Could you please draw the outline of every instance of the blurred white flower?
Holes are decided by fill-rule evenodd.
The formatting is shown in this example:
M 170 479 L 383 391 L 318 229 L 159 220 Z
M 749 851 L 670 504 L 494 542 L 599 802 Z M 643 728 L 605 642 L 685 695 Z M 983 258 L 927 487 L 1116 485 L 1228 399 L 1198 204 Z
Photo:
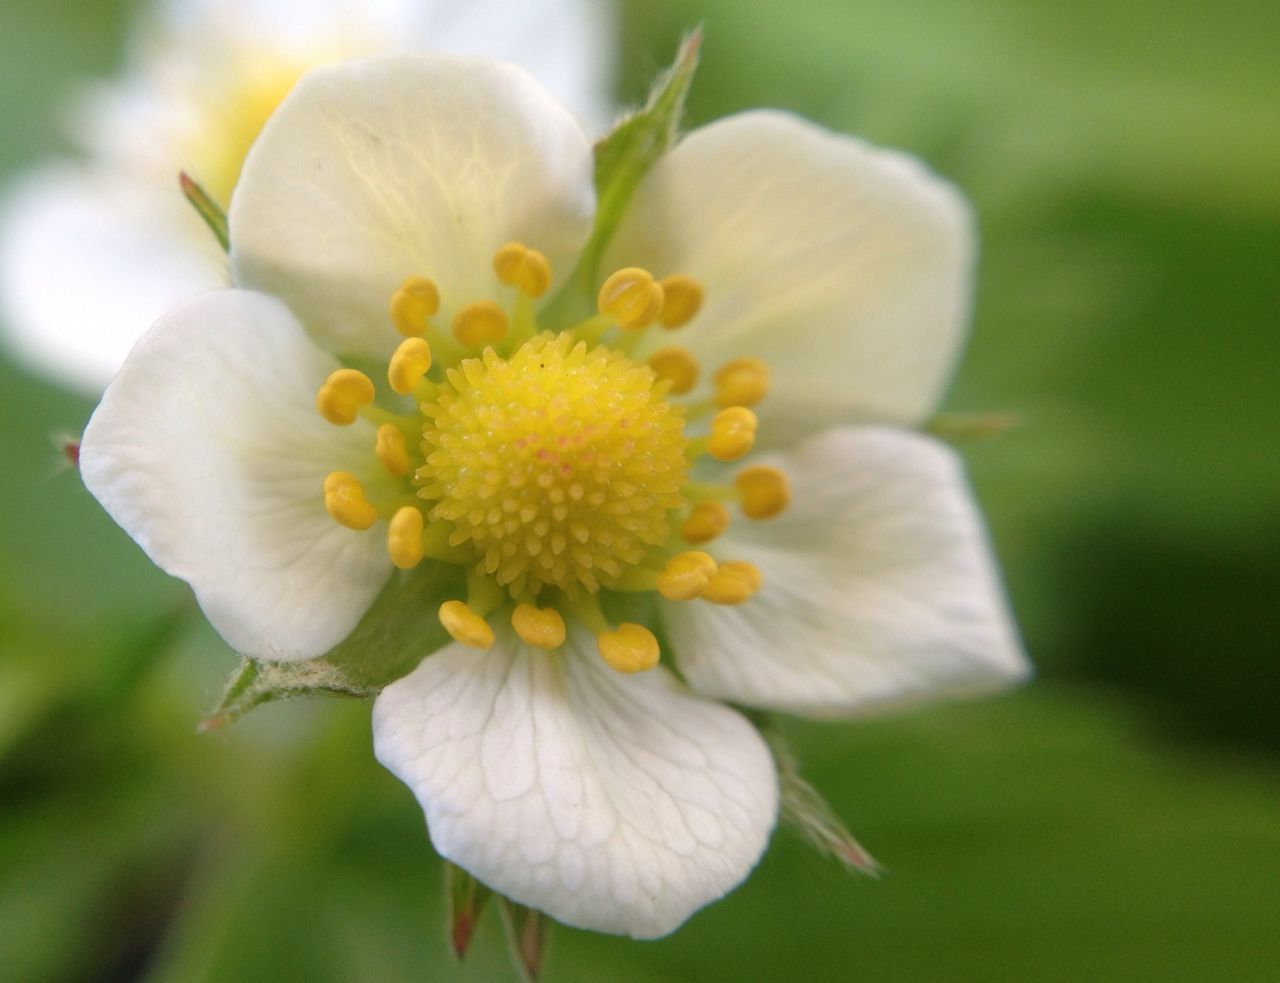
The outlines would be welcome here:
M 138 33 L 123 78 L 88 87 L 70 120 L 84 158 L 55 162 L 19 181 L 0 208 L 0 323 L 10 350 L 37 371 L 90 392 L 99 392 L 144 330 L 177 300 L 227 282 L 225 257 L 177 189 L 177 172 L 187 170 L 225 209 L 245 154 L 266 118 L 300 75 L 310 67 L 361 55 L 400 50 L 438 50 L 484 54 L 515 61 L 531 71 L 593 130 L 606 126 L 610 113 L 606 92 L 613 51 L 611 5 L 596 0 L 249 0 L 164 0 Z
M 692 132 L 644 176 L 609 249 L 594 312 L 563 320 L 553 298 L 589 241 L 594 208 L 592 147 L 576 120 L 524 72 L 491 60 L 399 55 L 312 72 L 285 101 L 250 154 L 230 212 L 232 289 L 207 293 L 172 310 L 146 334 L 108 389 L 85 434 L 80 465 L 87 487 L 161 567 L 189 581 L 212 623 L 237 650 L 260 660 L 312 660 L 348 636 L 388 582 L 418 584 L 395 568 L 439 572 L 447 597 L 408 596 L 416 633 L 429 603 L 453 639 L 379 694 L 374 710 L 375 752 L 420 799 L 436 849 L 502 894 L 575 926 L 642 937 L 660 936 L 742 880 L 763 852 L 779 806 L 777 774 L 761 735 L 726 702 L 816 716 L 847 716 L 1006 685 L 1028 671 L 958 459 L 944 446 L 909 429 L 931 416 L 965 335 L 973 242 L 966 203 L 914 161 L 773 111 L 741 114 Z M 388 365 L 379 383 L 334 356 Z M 603 600 L 631 597 L 629 620 L 611 617 Z M 659 662 L 662 635 L 687 685 Z

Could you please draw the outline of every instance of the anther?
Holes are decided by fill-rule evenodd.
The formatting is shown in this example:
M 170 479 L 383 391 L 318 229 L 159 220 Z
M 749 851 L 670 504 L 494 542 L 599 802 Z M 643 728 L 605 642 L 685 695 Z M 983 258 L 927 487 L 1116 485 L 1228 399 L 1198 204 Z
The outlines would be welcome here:
M 715 560 L 705 552 L 695 551 L 688 551 L 677 554 L 669 560 L 664 570 L 656 577 L 656 586 L 659 593 L 668 600 L 679 601 L 690 600 L 699 596 L 716 575 L 718 567 Z
M 344 426 L 352 424 L 357 417 L 360 407 L 371 404 L 375 396 L 375 387 L 367 375 L 355 369 L 339 369 L 331 374 L 317 392 L 316 405 L 322 416 L 331 423 Z
M 462 345 L 473 348 L 498 342 L 505 336 L 508 328 L 508 317 L 505 311 L 493 301 L 478 301 L 467 305 L 460 310 L 455 317 L 453 325 L 453 334 Z
M 647 363 L 657 377 L 670 382 L 670 392 L 675 395 L 681 395 L 692 390 L 699 376 L 699 365 L 693 355 L 685 349 L 677 346 L 670 346 L 658 350 L 648 358 Z
M 375 454 L 384 468 L 390 475 L 398 477 L 406 475 L 411 468 L 404 432 L 394 424 L 387 423 L 379 426 L 375 438 Z
M 527 296 L 534 298 L 542 296 L 550 287 L 552 276 L 552 269 L 545 255 L 518 242 L 508 242 L 496 252 L 493 261 L 493 269 L 502 282 L 514 286 Z
M 708 449 L 711 456 L 720 461 L 731 461 L 738 460 L 750 451 L 754 445 L 758 422 L 756 415 L 753 411 L 743 406 L 730 406 L 718 412 L 712 420 L 710 430 Z
M 694 506 L 689 516 L 681 526 L 681 535 L 688 543 L 699 544 L 713 540 L 723 533 L 730 525 L 730 515 L 724 505 L 715 501 L 701 501 Z
M 611 317 L 618 326 L 625 330 L 636 330 L 646 327 L 658 318 L 664 303 L 664 289 L 647 270 L 636 268 L 624 268 L 613 273 L 605 282 L 599 291 L 597 302 L 600 313 Z
M 419 337 L 410 337 L 401 342 L 391 357 L 388 367 L 388 381 L 394 392 L 403 395 L 409 394 L 428 372 L 432 363 L 431 349 L 427 341 Z
M 387 550 L 393 564 L 403 570 L 413 569 L 423 559 L 424 553 L 423 539 L 424 521 L 422 511 L 412 506 L 404 506 L 397 510 L 390 521 L 387 534 Z
M 736 476 L 735 483 L 740 495 L 740 506 L 744 514 L 753 519 L 766 519 L 776 516 L 784 510 L 790 501 L 789 483 L 784 473 L 774 467 L 761 465 L 746 468 Z
M 440 300 L 437 287 L 431 280 L 420 276 L 413 276 L 406 279 L 392 296 L 389 307 L 390 316 L 393 324 L 400 333 L 409 337 L 419 337 L 426 333 L 428 319 L 438 312 Z
M 597 634 L 596 639 L 600 655 L 608 666 L 618 672 L 633 673 L 649 670 L 658 665 L 660 654 L 658 643 L 652 632 L 640 625 L 632 623 L 622 623 L 614 631 L 604 631 Z
M 557 648 L 564 643 L 566 636 L 566 627 L 562 615 L 554 608 L 538 608 L 532 604 L 523 603 L 516 606 L 512 614 L 511 623 L 518 636 L 527 644 L 548 650 Z
M 459 600 L 451 600 L 443 603 L 440 607 L 438 613 L 439 620 L 448 633 L 459 643 L 472 648 L 487 649 L 495 642 L 495 636 L 493 630 L 486 620 L 476 613 L 465 603 Z
M 761 401 L 768 392 L 770 377 L 768 365 L 761 359 L 753 357 L 738 357 L 724 364 L 717 372 L 714 378 L 716 391 L 715 400 L 720 407 L 737 406 L 751 406 Z
M 742 603 L 758 592 L 763 582 L 763 578 L 759 570 L 755 565 L 745 561 L 733 561 L 722 564 L 701 593 L 702 599 L 718 604 L 733 605 Z
M 680 274 L 665 277 L 659 282 L 664 291 L 664 301 L 658 319 L 664 328 L 671 329 L 679 328 L 694 318 L 700 309 L 703 301 L 703 290 L 700 284 L 690 277 Z
M 378 518 L 377 510 L 366 499 L 364 490 L 358 479 L 348 472 L 334 471 L 327 476 L 324 483 L 324 502 L 326 510 L 335 521 L 350 529 L 361 531 L 369 529 Z

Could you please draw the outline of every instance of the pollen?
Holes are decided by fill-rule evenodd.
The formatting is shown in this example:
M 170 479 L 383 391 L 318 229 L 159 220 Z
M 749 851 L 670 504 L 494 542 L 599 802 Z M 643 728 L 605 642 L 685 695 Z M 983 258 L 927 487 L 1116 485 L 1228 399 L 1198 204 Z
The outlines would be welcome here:
M 502 282 L 514 286 L 527 296 L 533 298 L 541 297 L 549 289 L 552 278 L 552 268 L 545 255 L 518 242 L 509 242 L 498 250 L 493 259 L 494 271 Z
M 614 670 L 627 674 L 650 670 L 658 664 L 660 656 L 659 645 L 653 633 L 643 626 L 633 623 L 622 623 L 616 630 L 602 632 L 597 635 L 597 644 L 602 659 Z
M 354 423 L 361 407 L 372 403 L 375 396 L 375 387 L 367 375 L 355 369 L 340 369 L 332 372 L 317 393 L 316 406 L 322 416 L 331 423 L 344 426 Z
M 408 452 L 406 439 L 403 431 L 394 424 L 388 423 L 379 426 L 375 438 L 375 454 L 387 473 L 395 477 L 407 476 L 411 468 L 411 461 Z
M 731 406 L 718 412 L 712 420 L 708 445 L 709 452 L 713 458 L 722 461 L 732 461 L 740 459 L 753 448 L 758 424 L 758 420 L 754 412 L 742 406 Z
M 495 635 L 492 628 L 483 617 L 478 614 L 464 602 L 459 600 L 449 600 L 440 605 L 438 616 L 441 624 L 456 641 L 465 646 L 480 649 L 487 649 L 495 642 Z
M 664 328 L 675 329 L 684 325 L 694 318 L 700 309 L 703 301 L 703 289 L 697 281 L 687 276 L 678 274 L 662 278 L 660 282 L 664 292 L 664 301 L 658 319 Z
M 450 370 L 434 402 L 424 403 L 423 465 L 414 476 L 420 496 L 430 502 L 430 518 L 452 524 L 449 546 L 471 548 L 478 572 L 505 586 L 515 600 L 535 600 L 544 588 L 558 588 L 571 598 L 609 586 L 629 567 L 639 564 L 651 549 L 666 544 L 670 529 L 669 512 L 685 505 L 681 490 L 687 478 L 683 412 L 664 399 L 665 388 L 650 369 L 604 347 L 591 348 L 569 335 L 543 334 L 524 344 L 507 360 L 490 349 Z
M 511 623 L 518 636 L 527 644 L 544 649 L 556 649 L 564 643 L 567 631 L 563 617 L 558 610 L 552 607 L 540 608 L 526 603 L 517 605 L 512 614 Z
M 499 342 L 507 333 L 509 321 L 506 311 L 493 301 L 479 301 L 468 304 L 459 311 L 453 322 L 453 335 L 466 347 L 479 347 Z
M 390 359 L 388 367 L 388 381 L 393 391 L 402 395 L 410 394 L 431 367 L 432 361 L 430 346 L 425 339 L 418 337 L 411 337 L 405 339 L 397 348 Z
M 622 330 L 638 330 L 652 324 L 659 316 L 664 306 L 664 289 L 647 270 L 636 268 L 623 268 L 609 276 L 599 291 L 597 302 L 600 313 L 612 318 Z
M 675 555 L 669 560 L 665 568 L 656 579 L 657 590 L 665 598 L 678 601 L 689 600 L 698 597 L 717 574 L 717 565 L 715 560 L 705 552 L 689 551 Z
M 777 468 L 760 465 L 746 468 L 735 477 L 735 483 L 740 495 L 740 505 L 744 514 L 753 519 L 768 519 L 780 514 L 790 502 L 790 487 L 785 474 Z
M 697 361 L 689 351 L 677 346 L 670 346 L 658 350 L 648 357 L 647 363 L 659 378 L 667 380 L 670 384 L 670 392 L 675 395 L 682 395 L 693 389 L 699 376 L 699 366 Z
M 392 296 L 389 307 L 389 313 L 393 324 L 399 332 L 407 337 L 420 337 L 426 333 L 429 318 L 438 312 L 440 304 L 439 292 L 434 282 L 424 277 L 415 276 L 407 278 Z
M 388 525 L 387 546 L 389 556 L 395 566 L 401 569 L 412 569 L 423 559 L 424 553 L 423 541 L 424 521 L 422 513 L 417 507 L 405 506 L 397 510 Z
M 367 499 L 362 485 L 355 476 L 347 472 L 335 471 L 327 476 L 324 483 L 324 505 L 331 517 L 340 524 L 350 529 L 361 531 L 369 529 L 378 518 L 377 510 Z
M 704 501 L 696 504 L 680 529 L 681 536 L 689 543 L 698 544 L 713 540 L 722 534 L 730 525 L 730 515 L 724 505 L 716 501 Z
M 762 360 L 754 357 L 740 357 L 731 360 L 721 367 L 714 377 L 716 402 L 720 407 L 741 406 L 752 406 L 761 401 L 768 392 L 770 377 L 768 365 Z
M 734 605 L 743 603 L 758 592 L 763 582 L 763 578 L 759 570 L 755 565 L 745 561 L 733 561 L 721 565 L 701 593 L 701 597 L 705 600 L 724 605 Z

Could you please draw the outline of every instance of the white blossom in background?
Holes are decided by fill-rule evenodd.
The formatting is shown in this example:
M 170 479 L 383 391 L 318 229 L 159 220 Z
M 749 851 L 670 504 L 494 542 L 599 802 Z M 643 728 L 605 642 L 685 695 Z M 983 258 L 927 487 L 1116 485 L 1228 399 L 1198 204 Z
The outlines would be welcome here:
M 162 0 L 136 33 L 122 77 L 86 86 L 71 113 L 72 136 L 83 151 L 80 159 L 55 161 L 19 181 L 0 202 L 0 324 L 8 350 L 36 371 L 89 392 L 99 393 L 143 331 L 178 300 L 227 283 L 226 259 L 178 190 L 177 174 L 185 169 L 225 208 L 245 154 L 262 124 L 297 78 L 310 67 L 361 55 L 402 50 L 440 50 L 491 55 L 520 63 L 577 112 L 591 133 L 604 128 L 610 120 L 609 81 L 614 45 L 611 5 L 597 0 Z
M 1005 686 L 1028 673 L 981 523 L 954 452 L 912 429 L 933 414 L 967 332 L 974 240 L 964 199 L 915 161 L 776 112 L 742 113 L 689 133 L 642 180 L 590 289 L 596 305 L 568 318 L 555 299 L 589 241 L 595 205 L 591 143 L 576 119 L 525 72 L 501 62 L 436 55 L 377 58 L 311 72 L 286 99 L 249 155 L 231 206 L 231 287 L 181 303 L 146 334 L 108 389 L 83 438 L 81 465 L 86 486 L 162 568 L 189 581 L 212 623 L 235 649 L 259 660 L 313 660 L 347 637 L 389 582 L 413 586 L 418 573 L 455 570 L 456 593 L 429 601 L 452 640 L 379 694 L 373 712 L 375 753 L 418 797 L 437 851 L 507 897 L 574 926 L 641 937 L 661 936 L 740 882 L 759 859 L 775 823 L 780 794 L 773 760 L 757 729 L 726 703 L 824 717 L 848 717 Z M 335 356 L 387 365 L 374 379 Z

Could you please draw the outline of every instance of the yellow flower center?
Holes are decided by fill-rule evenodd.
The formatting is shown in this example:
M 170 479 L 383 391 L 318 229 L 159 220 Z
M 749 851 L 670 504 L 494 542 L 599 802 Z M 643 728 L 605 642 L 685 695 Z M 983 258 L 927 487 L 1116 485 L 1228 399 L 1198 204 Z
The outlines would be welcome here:
M 602 346 L 592 348 L 568 334 L 541 334 L 504 360 L 492 348 L 450 370 L 435 402 L 424 403 L 423 464 L 416 472 L 417 494 L 432 504 L 429 517 L 453 523 L 450 546 L 469 545 L 483 569 L 516 598 L 537 597 L 545 587 L 559 588 L 571 598 L 613 584 L 626 568 L 640 563 L 650 548 L 666 543 L 670 511 L 685 505 L 680 491 L 687 478 L 683 411 L 664 399 L 666 388 L 650 369 Z
M 492 266 L 508 297 L 476 299 L 456 310 L 447 328 L 436 322 L 441 294 L 431 279 L 417 275 L 389 288 L 389 320 L 402 337 L 387 367 L 388 399 L 412 400 L 413 412 L 402 415 L 379 403 L 375 381 L 354 368 L 337 369 L 317 389 L 317 409 L 330 422 L 344 427 L 362 419 L 377 424 L 365 483 L 351 471 L 332 472 L 324 484 L 323 504 L 337 522 L 355 531 L 384 527 L 390 563 L 409 570 L 425 560 L 461 565 L 467 572 L 466 597 L 447 600 L 439 610 L 440 621 L 459 644 L 485 649 L 497 638 L 488 619 L 501 612 L 526 644 L 554 650 L 566 641 L 568 617 L 594 632 L 601 657 L 621 673 L 651 669 L 661 656 L 656 636 L 642 624 L 609 622 L 597 598 L 604 592 L 651 591 L 672 602 L 746 603 L 762 586 L 760 572 L 749 563 L 713 556 L 711 543 L 729 527 L 731 503 L 748 519 L 765 520 L 784 510 L 791 494 L 785 474 L 771 466 L 747 466 L 728 484 L 691 481 L 691 462 L 703 455 L 728 463 L 750 455 L 761 420 L 751 408 L 768 395 L 768 365 L 750 355 L 734 359 L 714 373 L 709 393 L 680 402 L 695 389 L 701 369 L 689 350 L 665 345 L 642 363 L 628 356 L 652 326 L 674 331 L 695 320 L 704 296 L 700 283 L 680 273 L 657 279 L 644 269 L 626 268 L 607 278 L 599 290 L 596 315 L 558 332 L 538 332 L 535 303 L 554 283 L 546 256 L 518 242 L 499 247 Z

